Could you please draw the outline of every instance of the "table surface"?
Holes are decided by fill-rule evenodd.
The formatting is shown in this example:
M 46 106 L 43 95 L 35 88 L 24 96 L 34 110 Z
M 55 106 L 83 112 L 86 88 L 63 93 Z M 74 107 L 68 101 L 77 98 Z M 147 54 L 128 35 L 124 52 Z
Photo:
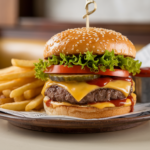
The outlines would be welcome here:
M 134 150 L 136 147 L 136 150 L 150 150 L 150 120 L 145 123 L 137 127 L 131 129 L 113 132 L 102 133 L 86 134 L 62 134 L 46 133 L 33 131 L 20 128 L 16 127 L 12 125 L 6 121 L 0 119 L 0 150 L 61 150 L 77 150 L 81 149 L 92 150 L 111 150 Z

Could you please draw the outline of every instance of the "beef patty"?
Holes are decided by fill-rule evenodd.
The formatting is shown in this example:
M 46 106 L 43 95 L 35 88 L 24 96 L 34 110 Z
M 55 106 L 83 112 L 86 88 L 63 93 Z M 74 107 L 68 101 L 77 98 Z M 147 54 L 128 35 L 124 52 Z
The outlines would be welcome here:
M 122 92 L 118 91 L 119 90 L 109 89 L 98 89 L 91 92 L 86 95 L 81 101 L 77 102 L 73 96 L 65 89 L 56 85 L 52 85 L 52 86 L 47 89 L 46 88 L 45 95 L 46 96 L 48 96 L 51 100 L 59 102 L 68 102 L 68 103 L 81 105 L 91 103 L 98 102 L 102 102 L 118 99 L 125 99 L 125 97 Z M 129 96 L 132 92 L 132 86 L 130 92 Z

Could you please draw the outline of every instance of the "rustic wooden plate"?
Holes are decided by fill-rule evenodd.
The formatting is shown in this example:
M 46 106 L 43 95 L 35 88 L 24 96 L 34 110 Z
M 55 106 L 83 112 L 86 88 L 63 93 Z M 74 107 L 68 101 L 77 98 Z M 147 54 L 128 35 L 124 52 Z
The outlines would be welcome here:
M 7 114 L 0 112 L 0 118 L 8 121 L 12 124 L 19 127 L 31 130 L 39 131 L 43 132 L 62 133 L 94 133 L 105 132 L 109 132 L 127 129 L 135 127 L 145 122 L 146 121 L 150 120 L 150 115 L 138 116 L 140 117 L 124 118 L 113 119 L 103 120 L 96 120 L 88 121 L 90 120 L 85 121 L 81 120 L 56 120 L 42 119 L 38 119 L 24 118 Z

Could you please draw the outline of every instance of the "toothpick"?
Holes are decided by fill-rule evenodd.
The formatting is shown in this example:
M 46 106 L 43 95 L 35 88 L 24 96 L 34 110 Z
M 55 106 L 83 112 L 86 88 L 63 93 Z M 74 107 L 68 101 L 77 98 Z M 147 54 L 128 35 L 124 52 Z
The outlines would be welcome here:
M 86 6 L 85 4 L 86 13 L 83 17 L 83 19 L 86 18 L 86 27 L 88 30 L 89 26 L 89 15 L 95 12 L 97 8 L 97 5 L 95 1 L 93 0 L 86 0 Z M 94 3 L 94 9 L 93 10 L 89 12 L 88 7 L 89 4 L 93 3 Z

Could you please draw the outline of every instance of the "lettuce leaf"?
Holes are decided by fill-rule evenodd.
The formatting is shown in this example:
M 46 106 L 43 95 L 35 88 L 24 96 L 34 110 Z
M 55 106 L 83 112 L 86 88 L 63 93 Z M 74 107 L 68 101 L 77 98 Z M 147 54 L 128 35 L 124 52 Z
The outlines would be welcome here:
M 39 58 L 39 63 L 35 63 L 35 69 L 36 73 L 35 76 L 40 79 L 46 81 L 48 77 L 49 76 L 42 71 L 46 70 L 50 65 L 64 65 L 69 67 L 73 67 L 73 65 L 77 65 L 81 66 L 81 70 L 82 68 L 83 70 L 86 65 L 90 70 L 92 72 L 97 72 L 100 70 L 104 72 L 107 70 L 105 69 L 111 69 L 109 70 L 114 71 L 114 67 L 118 67 L 122 69 L 122 70 L 126 70 L 133 74 L 134 76 L 136 73 L 140 73 L 140 68 L 142 63 L 137 60 L 132 59 L 134 58 L 128 57 L 124 57 L 124 55 L 115 55 L 113 49 L 110 53 L 107 49 L 104 54 L 101 56 L 92 54 L 94 53 L 92 52 L 87 51 L 84 55 L 80 53 L 78 56 L 74 55 L 66 55 L 62 53 L 60 53 L 60 56 L 57 56 L 53 55 L 52 58 L 48 58 L 47 62 L 40 59 Z

